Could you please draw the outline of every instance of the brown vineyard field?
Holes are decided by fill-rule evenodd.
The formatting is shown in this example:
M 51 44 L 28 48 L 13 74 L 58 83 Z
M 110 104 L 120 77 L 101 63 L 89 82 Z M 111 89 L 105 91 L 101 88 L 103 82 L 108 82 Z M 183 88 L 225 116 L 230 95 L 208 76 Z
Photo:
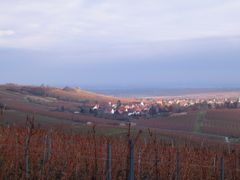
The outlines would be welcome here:
M 146 133 L 141 131 L 133 133 L 130 126 L 124 135 L 116 137 L 97 135 L 95 125 L 86 133 L 75 133 L 71 131 L 65 131 L 64 127 L 51 129 L 45 129 L 34 127 L 34 117 L 27 117 L 26 125 L 23 127 L 13 126 L 0 126 L 0 179 L 105 179 L 111 177 L 111 179 L 128 179 L 131 172 L 136 179 L 217 179 L 223 176 L 227 179 L 240 179 L 240 153 L 239 155 L 240 148 L 239 144 L 229 144 L 207 140 L 203 143 L 200 139 L 188 136 L 182 136 L 182 142 L 179 141 L 174 134 L 169 134 L 170 139 L 163 139 L 149 129 Z M 111 153 L 107 148 L 111 146 Z M 132 147 L 128 142 L 132 142 Z
M 79 105 L 95 104 L 96 99 L 101 106 L 108 106 L 108 101 L 117 102 L 118 98 L 95 94 L 78 89 L 66 88 L 62 89 L 45 87 L 34 87 L 10 85 L 0 87 L 0 102 L 2 106 L 0 114 L 0 179 L 108 179 L 179 179 L 240 179 L 240 109 L 223 107 L 219 109 L 215 108 L 189 109 L 183 112 L 177 113 L 172 112 L 168 115 L 148 116 L 136 117 L 129 120 L 116 119 L 112 116 L 97 116 L 87 113 L 74 113 L 80 110 Z M 131 99 L 120 99 L 123 102 L 136 101 Z M 46 94 L 39 96 L 44 88 Z

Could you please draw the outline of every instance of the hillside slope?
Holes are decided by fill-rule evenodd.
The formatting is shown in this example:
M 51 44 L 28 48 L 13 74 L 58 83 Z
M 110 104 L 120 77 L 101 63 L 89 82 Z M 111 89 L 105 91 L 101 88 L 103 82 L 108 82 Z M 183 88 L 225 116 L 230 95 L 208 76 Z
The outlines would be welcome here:
M 79 88 L 71 88 L 67 87 L 63 88 L 50 87 L 42 86 L 27 86 L 12 84 L 7 84 L 5 85 L 0 85 L 0 91 L 3 92 L 10 94 L 13 93 L 20 95 L 31 95 L 45 97 L 50 97 L 55 98 L 59 100 L 75 102 L 85 102 L 94 103 L 98 102 L 99 103 L 116 102 L 119 100 L 126 103 L 132 101 L 133 101 L 133 99 L 125 98 L 119 98 L 95 93 L 83 90 Z

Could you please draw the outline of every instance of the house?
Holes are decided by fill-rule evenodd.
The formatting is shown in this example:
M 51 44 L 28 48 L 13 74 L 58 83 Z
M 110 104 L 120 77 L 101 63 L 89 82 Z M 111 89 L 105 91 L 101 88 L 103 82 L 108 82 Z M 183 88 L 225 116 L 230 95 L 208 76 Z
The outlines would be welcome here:
M 225 142 L 228 143 L 230 142 L 228 137 L 225 137 Z
M 100 109 L 99 108 L 99 105 L 97 104 L 91 109 L 96 110 Z
M 85 124 L 88 125 L 90 125 L 88 126 L 92 125 L 92 122 L 89 121 Z
M 112 115 L 113 113 L 114 115 L 115 111 L 112 107 L 111 112 Z
M 138 124 L 134 122 L 130 122 L 131 127 L 132 126 L 136 126 Z
M 237 105 L 237 108 L 240 108 L 240 97 L 239 97 Z
M 124 107 L 119 107 L 121 108 L 118 108 L 119 113 L 121 114 L 125 112 L 128 112 L 128 109 Z
M 126 126 L 126 123 L 119 123 L 119 126 Z

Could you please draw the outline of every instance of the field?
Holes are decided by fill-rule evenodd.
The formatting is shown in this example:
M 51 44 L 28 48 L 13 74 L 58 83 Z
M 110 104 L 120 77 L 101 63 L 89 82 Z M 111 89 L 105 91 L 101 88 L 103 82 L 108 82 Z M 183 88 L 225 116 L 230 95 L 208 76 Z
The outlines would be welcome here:
M 183 142 L 162 138 L 159 134 L 150 130 L 147 132 L 132 132 L 131 128 L 124 132 L 122 132 L 122 136 L 116 136 L 97 135 L 95 126 L 91 127 L 87 133 L 77 133 L 73 131 L 64 131 L 65 127 L 48 130 L 34 127 L 32 117 L 28 117 L 25 127 L 9 126 L 11 127 L 1 126 L 0 137 L 0 156 L 1 160 L 0 169 L 0 179 L 104 179 L 110 175 L 114 179 L 127 179 L 133 172 L 135 179 L 156 179 L 160 178 L 167 179 L 218 179 L 225 174 L 226 179 L 240 179 L 240 173 L 239 165 L 240 160 L 240 145 L 220 143 L 216 141 L 207 141 L 204 145 L 198 140 L 189 139 L 189 137 L 185 137 Z M 130 147 L 129 142 L 135 143 Z M 108 146 L 112 148 L 110 153 Z
M 209 111 L 206 115 L 204 123 L 204 132 L 218 134 L 223 135 L 236 137 L 240 137 L 240 122 L 239 124 L 240 118 L 240 110 L 211 110 L 213 111 Z
M 164 117 L 152 119 L 144 119 L 136 120 L 138 126 L 143 128 L 146 127 L 162 130 L 162 131 L 167 130 L 172 131 L 181 132 L 185 133 L 186 132 L 194 134 L 210 135 L 218 136 L 219 138 L 224 137 L 230 137 L 239 139 L 240 135 L 240 109 L 220 109 L 222 110 L 217 110 L 197 111 L 189 112 L 186 114 L 180 116 L 176 116 Z
M 72 89 L 67 89 L 66 95 L 55 89 L 54 93 L 51 97 L 31 95 L 27 92 L 20 93 L 16 91 L 12 92 L 0 87 L 0 102 L 7 105 L 7 110 L 1 111 L 0 122 L 0 179 L 127 179 L 131 177 L 138 179 L 218 179 L 222 178 L 229 179 L 240 179 L 240 109 L 222 109 L 192 110 L 182 113 L 174 113 L 168 116 L 132 119 L 130 124 L 124 121 L 96 117 L 92 115 L 76 114 L 67 110 L 62 112 L 56 109 L 63 106 L 67 109 L 75 109 L 84 100 L 83 91 L 79 94 L 74 92 L 72 97 Z M 94 102 L 96 97 L 106 102 L 112 97 L 98 96 L 94 94 L 86 94 Z M 62 96 L 56 99 L 52 96 Z

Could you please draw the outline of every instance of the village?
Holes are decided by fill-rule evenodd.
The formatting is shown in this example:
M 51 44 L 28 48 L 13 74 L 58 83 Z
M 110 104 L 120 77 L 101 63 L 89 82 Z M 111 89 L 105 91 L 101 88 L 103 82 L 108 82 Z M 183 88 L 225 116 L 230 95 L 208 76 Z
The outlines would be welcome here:
M 209 109 L 240 108 L 240 97 L 234 98 L 211 98 L 207 99 L 199 98 L 177 98 L 163 99 L 153 98 L 143 99 L 143 100 L 130 103 L 122 103 L 119 99 L 116 103 L 110 102 L 104 104 L 100 104 L 96 102 L 95 104 L 89 104 L 87 103 L 83 104 L 73 111 L 74 110 L 70 110 L 75 114 L 91 114 L 98 117 L 120 120 L 130 121 L 130 119 L 145 118 L 149 118 L 159 116 L 164 116 L 183 115 L 190 111 L 206 110 Z
M 47 110 L 51 112 L 66 112 L 76 116 L 86 115 L 87 116 L 93 116 L 107 119 L 124 121 L 128 122 L 134 119 L 138 119 L 142 118 L 146 119 L 158 117 L 177 116 L 185 115 L 191 111 L 202 111 L 212 109 L 235 109 L 240 108 L 240 98 L 239 93 L 229 94 L 225 93 L 225 94 L 210 96 L 212 95 L 197 95 L 173 97 L 159 97 L 137 98 L 128 99 L 127 101 L 123 98 L 112 98 L 101 100 L 102 96 L 99 95 L 99 102 L 98 99 L 77 98 L 78 93 L 85 94 L 86 97 L 90 95 L 96 95 L 78 89 L 70 88 L 65 88 L 61 89 L 46 87 L 24 87 L 13 85 L 7 85 L 5 91 L 8 93 L 20 94 L 24 97 L 18 101 L 20 102 L 27 103 L 27 105 L 34 104 L 34 106 L 47 107 Z M 7 97 L 6 101 L 0 102 L 0 108 L 9 108 L 9 102 Z

